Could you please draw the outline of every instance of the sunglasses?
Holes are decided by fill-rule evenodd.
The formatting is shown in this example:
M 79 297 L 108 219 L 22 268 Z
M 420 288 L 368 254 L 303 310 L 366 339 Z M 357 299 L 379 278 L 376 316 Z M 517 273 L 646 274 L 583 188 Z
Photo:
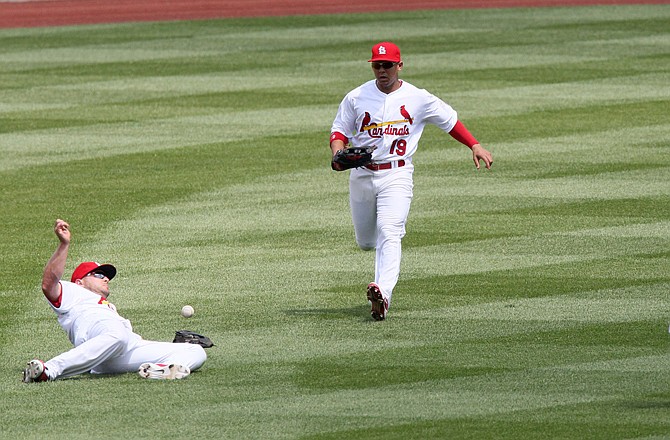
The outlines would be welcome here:
M 372 64 L 372 68 L 376 70 L 378 70 L 381 68 L 383 68 L 387 70 L 392 68 L 399 63 L 395 62 L 392 62 L 388 61 L 386 62 L 373 62 Z
M 99 279 L 103 279 L 107 277 L 105 274 L 97 272 L 96 272 L 86 275 L 88 276 L 92 276 Z

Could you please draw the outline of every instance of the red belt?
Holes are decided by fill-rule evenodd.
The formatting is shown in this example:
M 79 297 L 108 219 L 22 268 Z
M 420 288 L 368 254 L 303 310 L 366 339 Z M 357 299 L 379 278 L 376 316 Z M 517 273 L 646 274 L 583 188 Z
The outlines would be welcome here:
M 402 167 L 406 164 L 404 160 L 400 160 L 396 162 L 392 162 L 377 164 L 371 164 L 364 166 L 367 168 L 374 171 L 383 170 L 394 168 L 393 164 L 397 162 L 396 168 Z

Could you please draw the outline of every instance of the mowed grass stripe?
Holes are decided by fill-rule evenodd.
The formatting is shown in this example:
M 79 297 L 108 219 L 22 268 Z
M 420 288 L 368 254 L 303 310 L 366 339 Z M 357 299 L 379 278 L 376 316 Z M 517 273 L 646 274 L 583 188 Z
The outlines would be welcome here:
M 51 75 L 51 82 L 74 83 L 74 79 L 91 78 L 101 78 L 111 75 L 124 78 L 153 76 L 158 73 L 165 76 L 180 75 L 199 75 L 223 72 L 233 73 L 244 70 L 255 71 L 260 67 L 253 60 L 265 56 L 261 54 L 240 58 L 238 45 L 225 36 L 225 41 L 195 40 L 180 44 L 179 40 L 163 39 L 164 48 L 150 48 L 143 42 L 136 46 L 120 45 L 92 45 L 88 48 L 51 49 L 2 55 L 5 62 L 0 70 L 4 73 L 21 73 L 23 78 L 38 77 L 49 71 Z M 404 57 L 424 75 L 439 71 L 453 73 L 461 72 L 476 76 L 499 70 L 503 73 L 514 69 L 525 78 L 527 73 L 523 68 L 534 66 L 541 72 L 543 68 L 556 70 L 556 65 L 566 65 L 565 75 L 576 72 L 590 72 L 595 78 L 603 67 L 608 67 L 613 75 L 624 72 L 643 72 L 645 68 L 658 69 L 651 61 L 656 58 L 664 58 L 668 56 L 664 48 L 667 39 L 662 33 L 655 37 L 628 37 L 614 40 L 581 39 L 579 52 L 565 53 L 565 42 L 548 39 L 528 38 L 525 57 L 520 58 L 516 47 L 499 42 L 480 48 L 463 48 L 445 47 L 442 52 L 434 51 L 429 54 L 410 52 Z M 288 52 L 302 57 L 313 51 L 330 51 L 331 47 L 337 40 L 302 45 L 294 36 L 291 40 L 292 49 Z M 640 58 L 641 66 L 629 66 L 611 61 L 611 51 L 633 48 L 637 49 L 634 54 L 622 54 L 622 58 Z M 265 59 L 264 66 L 279 69 L 292 67 L 291 59 L 284 53 Z M 314 69 L 324 61 L 319 59 L 301 62 L 301 68 Z M 342 67 L 353 64 L 346 58 L 334 61 L 334 65 Z M 235 51 L 226 57 L 227 45 L 235 45 Z M 276 31 L 267 38 L 281 38 Z M 541 80 L 545 75 L 538 75 L 531 79 Z
M 342 94 L 339 89 L 345 81 L 341 79 L 323 82 L 316 69 L 309 79 L 300 80 L 292 71 L 279 69 L 273 72 L 266 70 L 248 73 L 248 78 L 235 74 L 226 74 L 165 76 L 108 81 L 84 81 L 74 85 L 37 87 L 28 92 L 24 89 L 5 92 L 4 113 L 19 115 L 9 104 L 14 102 L 26 106 L 26 99 L 31 99 L 37 111 L 42 106 L 49 109 L 61 109 L 62 113 L 31 114 L 48 118 L 57 117 L 62 114 L 72 119 L 73 105 L 88 110 L 113 116 L 112 110 L 126 102 L 133 105 L 154 104 L 153 113 L 160 112 L 160 104 L 183 99 L 183 105 L 189 107 L 198 102 L 205 106 L 234 107 L 241 108 L 262 105 L 263 101 L 246 99 L 246 105 L 238 96 L 254 92 L 269 96 L 294 95 L 298 98 L 311 94 L 334 99 Z M 630 73 L 620 78 L 592 79 L 584 82 L 574 76 L 567 81 L 559 77 L 543 76 L 554 83 L 516 86 L 522 80 L 515 74 L 512 87 L 504 82 L 505 74 L 492 74 L 487 78 L 470 78 L 470 82 L 498 83 L 494 89 L 468 91 L 453 87 L 452 83 L 459 84 L 468 78 L 462 77 L 450 78 L 434 86 L 450 101 L 456 100 L 458 110 L 465 106 L 470 117 L 491 115 L 502 113 L 506 115 L 531 111 L 543 108 L 559 111 L 584 105 L 612 104 L 623 98 L 632 103 L 640 101 L 660 101 L 670 93 L 662 73 Z M 414 73 L 409 66 L 404 77 L 421 85 L 429 86 L 432 82 L 414 78 Z M 351 67 L 362 78 L 367 71 L 366 66 L 356 65 Z M 294 89 L 299 85 L 311 85 L 317 88 Z M 557 66 L 556 71 L 563 71 L 562 66 Z M 517 99 L 509 100 L 511 94 Z M 294 101 L 288 96 L 287 102 Z M 477 109 L 469 109 L 476 104 Z
M 632 322 L 648 319 L 664 319 L 667 315 L 667 300 L 663 294 L 658 294 L 670 286 L 670 281 L 662 282 L 645 281 L 646 285 L 636 285 L 623 289 L 608 289 L 592 293 L 581 291 L 575 291 L 560 295 L 537 298 L 512 298 L 502 301 L 474 305 L 440 309 L 432 308 L 428 311 L 405 311 L 401 316 L 406 319 L 415 319 L 462 320 L 464 316 L 476 316 L 478 320 L 494 321 L 499 320 L 504 322 L 517 321 L 552 321 L 582 323 Z M 539 291 L 535 295 L 541 295 L 544 293 Z M 576 297 L 570 297 L 571 293 Z
M 91 125 L 101 121 L 87 121 L 73 120 L 64 124 L 60 121 L 47 119 L 42 125 L 59 127 L 54 134 L 49 129 L 38 130 L 34 133 L 20 131 L 23 124 L 32 131 L 40 125 L 28 120 L 11 124 L 11 119 L 5 120 L 7 129 L 18 126 L 19 134 L 8 133 L 0 134 L 0 146 L 6 151 L 15 151 L 16 157 L 2 163 L 4 169 L 41 164 L 52 159 L 42 153 L 55 149 L 62 152 L 58 160 L 79 159 L 150 150 L 214 142 L 222 142 L 266 135 L 285 134 L 309 129 L 327 131 L 326 121 L 333 117 L 334 110 L 326 105 L 303 107 L 275 108 L 263 111 L 231 111 L 223 113 L 210 113 L 206 116 L 184 116 L 165 119 L 133 120 L 117 121 L 110 124 L 99 124 L 91 135 Z M 662 124 L 664 101 L 644 102 L 644 103 L 598 107 L 593 106 L 572 112 L 573 123 L 567 122 L 572 126 L 578 126 L 582 130 L 592 130 L 605 131 L 609 127 L 613 128 L 625 123 L 630 126 L 636 122 L 647 128 L 652 124 Z M 559 110 L 530 113 L 523 117 L 525 125 L 543 130 L 536 135 L 551 135 L 564 130 L 565 119 Z M 515 137 L 521 134 L 509 126 L 510 116 L 494 118 L 474 119 L 475 124 L 485 127 L 506 127 Z M 641 108 L 651 106 L 658 107 L 658 111 L 652 113 L 656 118 L 645 118 L 643 112 L 635 111 L 635 107 Z M 585 138 L 581 137 L 572 140 L 574 146 L 586 145 Z M 592 121 L 587 125 L 579 122 L 585 120 L 587 114 Z M 525 130 L 523 134 L 526 138 L 534 133 Z M 199 111 L 204 113 L 208 109 L 204 108 Z M 72 127 L 66 130 L 63 125 Z M 595 118 L 599 113 L 603 117 Z M 255 125 L 249 121 L 258 121 Z M 150 140 L 145 139 L 150 134 Z
M 221 145 L 220 150 L 224 156 L 229 149 L 224 142 L 246 140 L 242 147 L 246 154 L 257 154 L 252 151 L 267 143 L 264 139 L 268 136 L 284 136 L 288 134 L 303 134 L 306 130 L 321 133 L 329 130 L 323 121 L 334 116 L 333 110 L 324 106 L 303 109 L 289 108 L 276 108 L 265 111 L 243 111 L 203 116 L 184 117 L 165 120 L 127 121 L 116 124 L 102 124 L 62 128 L 54 132 L 43 130 L 33 133 L 5 134 L 0 136 L 0 146 L 13 153 L 11 160 L 4 161 L 1 167 L 8 170 L 57 162 L 64 162 L 95 158 L 101 158 L 191 146 L 197 147 L 203 144 L 216 143 Z M 322 153 L 327 151 L 326 139 L 319 149 Z M 56 151 L 59 155 L 44 155 Z M 249 121 L 259 121 L 256 125 Z

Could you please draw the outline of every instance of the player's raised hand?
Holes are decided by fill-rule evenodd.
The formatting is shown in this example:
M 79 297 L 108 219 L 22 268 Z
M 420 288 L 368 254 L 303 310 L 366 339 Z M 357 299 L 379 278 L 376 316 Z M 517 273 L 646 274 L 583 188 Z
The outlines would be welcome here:
M 69 244 L 71 239 L 70 227 L 68 223 L 61 219 L 57 219 L 55 223 L 54 230 L 55 233 L 61 242 L 65 244 Z
M 480 161 L 484 162 L 486 169 L 490 169 L 493 162 L 492 154 L 487 150 L 483 148 L 480 144 L 475 144 L 472 148 L 473 160 L 477 169 L 480 169 Z

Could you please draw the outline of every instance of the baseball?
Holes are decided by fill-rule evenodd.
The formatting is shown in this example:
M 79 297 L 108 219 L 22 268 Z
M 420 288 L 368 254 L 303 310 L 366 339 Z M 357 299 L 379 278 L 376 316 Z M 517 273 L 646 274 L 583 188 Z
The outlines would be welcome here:
M 194 313 L 194 309 L 193 307 L 189 305 L 185 305 L 181 310 L 181 315 L 186 318 L 188 318 L 192 317 Z

